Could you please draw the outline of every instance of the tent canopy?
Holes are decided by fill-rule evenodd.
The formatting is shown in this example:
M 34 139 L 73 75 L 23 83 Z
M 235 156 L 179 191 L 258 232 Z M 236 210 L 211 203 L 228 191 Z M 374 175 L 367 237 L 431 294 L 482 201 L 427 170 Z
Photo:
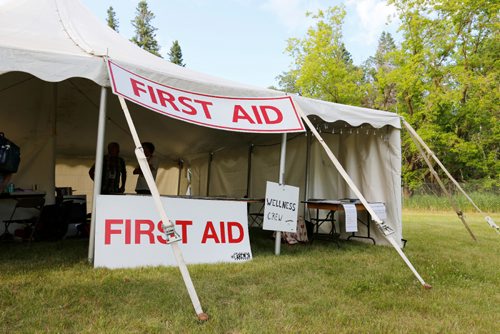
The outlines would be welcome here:
M 0 7 L 0 130 L 22 148 L 22 162 L 20 170 L 15 177 L 15 182 L 25 186 L 37 183 L 41 189 L 51 193 L 53 185 L 55 157 L 84 157 L 92 161 L 95 155 L 100 89 L 110 85 L 104 56 L 109 56 L 116 63 L 149 79 L 165 85 L 197 93 L 233 97 L 261 97 L 284 96 L 283 92 L 246 85 L 211 76 L 178 66 L 144 51 L 105 25 L 76 0 L 12 0 Z M 336 126 L 365 127 L 379 131 L 379 136 L 356 136 L 346 134 L 325 139 L 336 148 L 336 152 L 363 192 L 368 192 L 368 199 L 390 203 L 389 219 L 400 225 L 400 117 L 393 113 L 332 103 L 296 96 L 292 99 L 318 126 L 325 122 Z M 128 103 L 141 140 L 154 142 L 161 158 L 175 159 L 193 157 L 211 152 L 235 152 L 239 150 L 243 157 L 247 157 L 247 150 L 240 148 L 253 144 L 280 143 L 280 134 L 256 134 L 231 132 L 206 128 L 165 117 L 136 105 Z M 107 102 L 106 142 L 115 141 L 120 142 L 124 156 L 133 157 L 134 146 L 117 99 L 111 95 Z M 320 152 L 316 152 L 311 171 L 317 175 L 312 182 L 313 196 L 349 196 L 348 191 L 338 175 L 320 171 L 321 167 L 331 168 Z M 225 162 L 219 158 L 224 154 L 218 154 L 214 167 L 220 178 L 213 187 L 214 191 L 229 191 L 232 184 L 226 170 L 231 166 L 240 171 L 247 166 L 244 158 L 234 163 L 236 156 L 227 154 Z M 262 147 L 262 158 L 256 158 L 255 180 L 273 179 L 272 175 L 277 175 L 275 159 Z M 304 173 L 295 167 L 292 177 L 300 187 Z M 206 166 L 205 161 L 192 164 L 201 174 Z M 305 157 L 291 153 L 299 162 L 304 161 Z M 305 149 L 305 141 L 296 148 L 297 152 Z M 204 175 L 200 175 L 200 189 L 204 188 L 202 184 Z M 247 179 L 236 173 L 238 180 Z
M 103 56 L 108 56 L 118 63 L 129 69 L 154 81 L 170 86 L 195 92 L 222 96 L 251 97 L 282 96 L 282 92 L 250 86 L 211 76 L 172 64 L 143 50 L 121 36 L 98 19 L 76 0 L 16 0 L 5 3 L 0 9 L 0 54 L 0 74 L 16 71 L 29 73 L 45 81 L 58 82 L 72 78 L 86 78 L 102 86 L 109 87 L 109 79 Z M 366 123 L 378 128 L 388 124 L 399 129 L 400 123 L 396 114 L 386 112 L 331 103 L 296 97 L 295 101 L 299 104 L 307 115 L 314 114 L 329 122 L 343 120 L 354 126 Z

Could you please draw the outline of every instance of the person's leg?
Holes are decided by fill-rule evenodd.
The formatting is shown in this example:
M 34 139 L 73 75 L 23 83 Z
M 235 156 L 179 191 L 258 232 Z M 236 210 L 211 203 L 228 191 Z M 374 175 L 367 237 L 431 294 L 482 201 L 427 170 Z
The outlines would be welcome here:
M 11 173 L 5 174 L 1 173 L 3 174 L 0 174 L 0 193 L 4 192 L 4 190 L 7 186 L 10 180 L 12 175 Z

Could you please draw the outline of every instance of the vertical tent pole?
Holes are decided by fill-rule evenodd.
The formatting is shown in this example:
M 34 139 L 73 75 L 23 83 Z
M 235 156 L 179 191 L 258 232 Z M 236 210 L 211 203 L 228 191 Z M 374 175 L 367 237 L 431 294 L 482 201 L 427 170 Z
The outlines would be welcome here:
M 125 101 L 122 96 L 118 96 L 120 103 L 129 127 L 136 147 L 135 152 L 139 165 L 149 187 L 155 205 L 163 224 L 167 227 L 174 228 L 174 225 L 167 215 L 161 201 L 158 189 L 154 180 L 153 176 L 142 147 L 135 127 Z M 197 315 L 199 320 L 208 320 L 208 315 L 203 312 L 201 305 L 186 265 L 184 261 L 182 253 L 177 242 L 168 243 L 172 248 L 175 257 L 193 306 Z
M 179 159 L 178 162 L 178 172 L 179 170 L 178 178 L 178 182 L 177 193 L 178 197 L 180 195 L 181 181 L 181 177 L 184 163 L 182 159 Z
M 484 214 L 483 212 L 463 189 L 459 184 L 452 176 L 433 152 L 426 144 L 411 125 L 403 118 L 401 118 L 404 125 L 409 132 L 413 140 L 417 140 L 421 145 L 429 154 L 440 167 L 448 177 L 463 194 L 467 199 L 476 209 L 479 213 Z M 491 217 L 485 215 L 485 220 L 491 227 L 495 229 L 497 233 L 500 233 L 500 228 L 496 225 Z
M 52 113 L 50 121 L 51 121 L 51 125 L 50 142 L 52 154 L 56 155 L 56 148 L 57 126 L 57 112 L 58 90 L 58 83 L 52 83 L 53 104 L 51 109 Z M 52 159 L 49 163 L 51 164 L 50 169 L 51 172 L 49 182 L 49 189 L 55 189 L 56 185 L 56 178 L 55 174 L 56 166 L 56 160 Z M 55 203 L 54 190 L 53 192 L 46 195 L 46 203 Z
M 248 152 L 248 157 L 247 162 L 248 160 L 247 167 L 247 183 L 246 192 L 246 196 L 248 199 L 250 195 L 251 177 L 252 157 L 254 146 L 252 143 L 249 147 Z
M 98 127 L 97 142 L 96 146 L 95 169 L 94 178 L 93 201 L 89 241 L 88 258 L 89 262 L 93 264 L 94 256 L 95 235 L 96 213 L 96 208 L 97 198 L 101 191 L 102 176 L 103 170 L 104 141 L 106 122 L 106 114 L 107 110 L 106 106 L 107 96 L 107 91 L 105 87 L 101 87 L 100 104 L 99 108 Z
M 207 198 L 209 195 L 210 185 L 211 173 L 211 169 L 213 158 L 214 153 L 212 151 L 209 155 L 209 158 L 207 172 L 207 181 L 206 194 Z
M 297 109 L 301 117 L 322 146 L 332 162 L 347 183 L 351 189 L 362 203 L 371 216 L 372 220 L 376 222 L 377 226 L 381 226 L 383 223 L 382 221 L 371 207 L 367 201 L 354 183 L 340 163 L 326 143 L 324 141 L 314 126 L 301 109 L 297 103 L 296 105 Z M 424 281 L 408 259 L 392 236 L 383 234 L 407 265 L 424 288 L 429 289 L 432 287 Z
M 453 198 L 451 194 L 446 188 L 444 184 L 438 174 L 433 167 L 431 162 L 417 140 L 412 136 L 411 137 L 420 154 L 425 161 L 431 173 L 436 180 L 443 191 L 447 196 L 450 203 L 459 218 L 474 241 L 477 241 L 476 237 L 465 220 L 463 213 L 458 206 L 457 202 Z
M 306 152 L 305 173 L 304 194 L 304 199 L 302 200 L 307 200 L 309 197 L 309 177 L 310 161 L 311 151 L 310 153 L 311 147 L 311 140 L 312 138 L 311 133 L 306 132 Z M 303 216 L 305 220 L 306 218 L 306 213 L 308 213 L 306 209 L 306 205 L 304 205 Z
M 286 155 L 287 134 L 283 132 L 282 137 L 281 148 L 280 159 L 279 180 L 279 185 L 284 185 Z M 280 255 L 281 241 L 281 231 L 276 231 L 275 246 L 275 255 Z

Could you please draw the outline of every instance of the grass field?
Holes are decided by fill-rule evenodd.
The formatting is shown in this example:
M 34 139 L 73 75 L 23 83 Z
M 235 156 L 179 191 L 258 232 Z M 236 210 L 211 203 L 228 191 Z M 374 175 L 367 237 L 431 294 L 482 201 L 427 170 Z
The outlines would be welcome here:
M 469 214 L 467 218 L 479 241 L 472 240 L 454 213 L 414 211 L 405 210 L 404 215 L 404 237 L 409 240 L 404 251 L 425 280 L 434 287 L 425 291 L 392 248 L 372 246 L 351 241 L 342 243 L 340 249 L 332 242 L 317 241 L 312 245 L 282 246 L 282 256 L 273 256 L 274 243 L 266 232 L 251 229 L 253 261 L 239 264 L 193 265 L 189 269 L 202 304 L 211 319 L 204 323 L 198 323 L 177 268 L 149 268 L 122 270 L 93 269 L 86 261 L 87 240 L 69 240 L 53 243 L 14 244 L 0 243 L 0 333 L 239 333 L 498 333 L 500 326 L 500 237 L 477 214 Z M 500 216 L 494 213 L 493 218 L 499 224 Z

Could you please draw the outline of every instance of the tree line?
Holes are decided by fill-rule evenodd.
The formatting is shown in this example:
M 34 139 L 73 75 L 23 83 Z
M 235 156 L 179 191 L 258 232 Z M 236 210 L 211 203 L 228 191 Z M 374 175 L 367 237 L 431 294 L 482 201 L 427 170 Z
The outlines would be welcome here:
M 277 77 L 280 90 L 328 101 L 395 112 L 404 117 L 420 134 L 457 180 L 480 183 L 482 189 L 497 190 L 500 184 L 500 164 L 498 159 L 500 138 L 499 109 L 499 63 L 500 45 L 499 22 L 500 2 L 481 0 L 389 0 L 397 9 L 400 21 L 401 43 L 397 45 L 390 33 L 382 32 L 375 55 L 371 56 L 360 66 L 354 65 L 351 57 L 342 40 L 342 29 L 346 12 L 343 6 L 337 6 L 307 14 L 313 21 L 304 38 L 289 38 L 286 50 L 293 60 L 290 69 Z M 419 189 L 423 184 L 435 182 L 408 134 L 403 131 L 402 143 L 403 167 L 403 182 L 407 190 Z
M 152 21 L 155 17 L 154 13 L 148 8 L 147 0 L 140 0 L 136 9 L 136 16 L 131 22 L 135 32 L 134 36 L 129 40 L 147 51 L 159 57 L 163 57 L 160 53 L 160 46 L 156 38 L 156 28 L 152 25 Z M 169 61 L 180 66 L 185 67 L 185 64 L 183 59 L 182 52 L 179 42 L 175 39 L 168 53 Z M 111 5 L 107 11 L 107 25 L 119 33 L 119 22 L 116 16 L 116 13 Z
M 290 69 L 277 76 L 279 90 L 328 101 L 394 112 L 404 117 L 419 133 L 458 181 L 474 181 L 483 189 L 497 191 L 500 185 L 500 163 L 498 159 L 500 138 L 499 111 L 499 65 L 500 43 L 499 23 L 500 2 L 488 0 L 387 0 L 388 4 L 395 5 L 400 21 L 401 42 L 397 45 L 390 33 L 384 32 L 380 36 L 376 52 L 360 65 L 355 65 L 343 41 L 343 25 L 346 13 L 344 6 L 335 6 L 313 13 L 307 13 L 313 23 L 303 38 L 289 38 L 285 52 L 293 59 Z M 402 131 L 403 183 L 408 191 L 418 189 L 425 183 L 434 183 L 433 178 L 408 134 Z M 146 0 L 141 0 L 137 5 L 135 18 L 131 21 L 136 33 L 130 40 L 140 47 L 160 57 L 160 48 L 155 38 L 155 29 L 151 23 L 155 16 L 149 9 Z M 179 41 L 174 41 L 168 54 L 170 62 L 185 66 Z M 109 6 L 107 23 L 118 32 L 118 21 L 113 8 Z

